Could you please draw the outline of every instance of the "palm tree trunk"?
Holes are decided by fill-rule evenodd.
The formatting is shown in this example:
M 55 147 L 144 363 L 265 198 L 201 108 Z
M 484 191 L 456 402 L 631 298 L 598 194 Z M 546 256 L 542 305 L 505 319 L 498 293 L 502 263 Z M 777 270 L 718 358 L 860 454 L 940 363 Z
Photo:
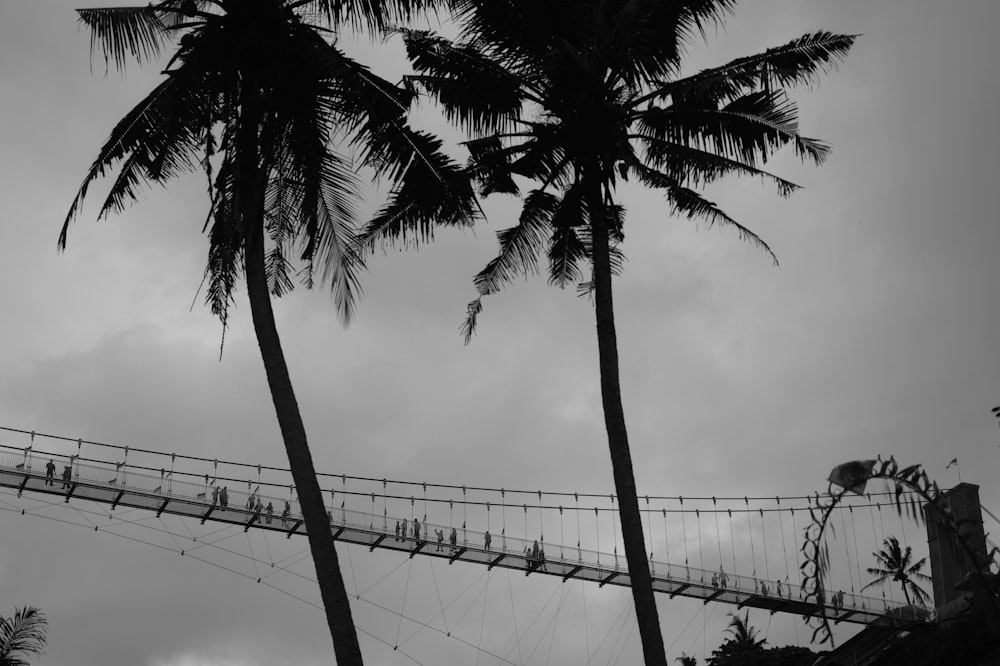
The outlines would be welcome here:
M 261 233 L 254 233 L 258 240 L 246 244 L 246 275 L 252 318 L 280 428 L 302 512 L 329 628 L 332 637 L 337 664 L 343 666 L 363 664 L 348 597 L 341 573 L 329 519 L 315 471 L 304 427 L 277 332 L 264 269 L 264 245 Z
M 591 222 L 596 321 L 602 401 L 615 486 L 619 501 L 619 512 L 623 541 L 646 666 L 666 666 L 666 658 L 651 579 L 621 397 L 616 333 L 614 319 L 608 227 L 601 187 L 588 187 L 588 208 Z
M 270 390 L 304 521 L 337 664 L 341 666 L 362 666 L 363 660 L 327 512 L 308 445 L 306 434 L 276 327 L 265 270 L 264 215 L 265 174 L 259 165 L 258 132 L 261 116 L 257 94 L 244 90 L 239 141 L 240 158 L 238 164 L 251 166 L 239 174 L 238 214 L 244 225 L 244 252 L 247 287 L 253 323 Z

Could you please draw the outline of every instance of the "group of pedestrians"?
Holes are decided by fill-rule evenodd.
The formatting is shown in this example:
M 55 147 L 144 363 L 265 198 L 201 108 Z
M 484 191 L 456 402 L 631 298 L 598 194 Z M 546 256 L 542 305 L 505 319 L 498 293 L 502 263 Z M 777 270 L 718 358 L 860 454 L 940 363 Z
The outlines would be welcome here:
M 728 575 L 720 568 L 719 574 L 713 574 L 711 581 L 711 585 L 716 588 L 721 589 L 727 589 L 728 585 Z
M 72 486 L 72 465 L 64 465 L 61 477 L 62 484 L 61 488 L 66 489 Z M 46 465 L 46 474 L 45 485 L 54 486 L 54 475 L 56 468 L 55 462 L 51 458 Z
M 212 505 L 222 508 L 228 508 L 229 496 L 228 489 L 226 486 L 220 487 L 214 485 L 212 493 Z
M 538 540 L 535 539 L 531 547 L 525 546 L 525 557 L 528 562 L 528 567 L 530 571 L 533 568 L 543 571 L 546 571 L 546 561 L 544 549 L 540 547 Z
M 421 538 L 421 524 L 419 519 L 414 518 L 410 523 L 406 518 L 401 521 L 396 521 L 395 528 L 395 540 L 403 540 L 410 537 L 419 542 Z

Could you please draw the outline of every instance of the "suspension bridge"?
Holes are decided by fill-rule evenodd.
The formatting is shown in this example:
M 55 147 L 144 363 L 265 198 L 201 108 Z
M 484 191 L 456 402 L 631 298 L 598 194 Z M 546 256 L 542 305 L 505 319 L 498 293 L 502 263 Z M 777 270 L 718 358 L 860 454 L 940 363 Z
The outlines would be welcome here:
M 569 580 L 578 579 L 603 585 L 630 586 L 630 577 L 621 551 L 614 495 L 483 488 L 321 473 L 320 478 L 329 499 L 328 514 L 335 539 L 348 544 L 395 552 L 412 558 L 422 556 Z M 797 539 L 809 520 L 808 497 L 730 498 L 640 497 L 655 592 L 806 617 L 822 613 L 835 622 L 869 624 L 885 616 L 919 618 L 928 611 L 883 596 L 862 595 L 856 519 L 868 511 L 876 544 L 882 508 L 892 506 L 889 498 L 879 502 L 876 493 L 843 508 L 842 533 L 853 533 L 857 582 L 850 568 L 850 538 L 845 543 L 850 592 L 833 591 L 822 604 L 808 601 L 798 583 L 800 557 Z M 221 461 L 0 428 L 26 441 L 0 444 L 0 486 L 26 493 L 59 497 L 65 502 L 85 501 L 163 514 L 280 533 L 290 539 L 306 532 L 288 470 L 244 463 Z

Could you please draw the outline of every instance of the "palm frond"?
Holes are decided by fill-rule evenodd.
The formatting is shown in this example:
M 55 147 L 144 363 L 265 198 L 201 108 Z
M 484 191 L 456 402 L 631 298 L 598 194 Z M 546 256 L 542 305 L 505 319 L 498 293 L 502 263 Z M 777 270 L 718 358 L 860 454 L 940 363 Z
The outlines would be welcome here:
M 436 226 L 471 226 L 480 215 L 478 202 L 466 172 L 441 151 L 441 141 L 428 133 L 415 130 L 407 126 L 385 128 L 366 156 L 366 161 L 374 165 L 380 174 L 388 177 L 393 184 L 393 189 L 385 204 L 365 227 L 360 239 L 363 246 L 369 248 L 380 242 L 385 246 L 400 242 L 405 245 L 417 245 L 432 238 Z
M 427 31 L 405 30 L 401 31 L 410 61 L 418 75 L 406 77 L 407 83 L 421 88 L 439 103 L 450 121 L 462 124 L 475 134 L 506 131 L 518 116 L 525 102 L 529 100 L 540 101 L 537 91 L 531 91 L 531 82 L 486 56 L 483 52 L 468 44 L 456 43 Z
M 635 109 L 653 99 L 694 97 L 720 100 L 733 99 L 748 91 L 763 88 L 769 91 L 774 85 L 787 87 L 813 83 L 819 75 L 835 69 L 846 56 L 858 35 L 844 35 L 821 31 L 804 35 L 783 45 L 769 49 L 761 53 L 736 59 L 722 66 L 703 70 L 696 74 L 679 80 L 663 82 L 652 91 L 633 100 L 632 105 Z
M 672 181 L 697 188 L 710 184 L 726 176 L 733 175 L 759 178 L 774 185 L 780 196 L 787 196 L 800 188 L 796 184 L 753 165 L 679 142 L 673 142 L 653 137 L 639 136 L 648 164 L 652 168 L 661 169 Z M 636 170 L 635 164 L 629 164 L 630 169 Z
M 480 295 L 468 304 L 466 310 L 466 316 L 460 328 L 461 333 L 465 345 L 469 344 L 474 333 L 478 322 L 478 317 L 482 310 L 482 296 Z
M 12 666 L 28 666 L 28 662 L 23 658 L 27 655 L 39 655 L 44 654 L 44 649 L 47 639 L 47 619 L 40 609 L 30 606 L 26 606 L 22 608 L 16 608 L 13 616 L 9 618 L 0 615 L 0 664 Z
M 513 173 L 510 157 L 513 150 L 505 149 L 499 136 L 494 135 L 483 138 L 467 141 L 465 145 L 470 155 L 467 165 L 468 173 L 480 183 L 479 194 L 484 197 L 494 193 L 519 194 L 519 189 L 513 178 Z
M 585 203 L 582 185 L 577 184 L 564 193 L 551 218 L 552 231 L 547 252 L 549 264 L 549 283 L 563 289 L 570 284 L 581 282 L 583 278 L 582 263 L 589 259 L 588 247 L 581 237 L 580 231 L 588 228 L 589 220 Z
M 445 4 L 442 0 L 355 0 L 351 2 L 340 0 L 287 0 L 286 4 L 306 16 L 324 20 L 335 28 L 346 27 L 354 29 L 364 29 L 371 33 L 381 33 L 395 26 L 405 23 L 418 16 L 441 7 Z
M 720 24 L 735 4 L 735 0 L 689 0 L 685 2 L 660 2 L 653 0 L 630 0 L 622 3 L 607 3 L 606 37 L 602 41 L 603 57 L 609 61 L 609 67 L 631 88 L 637 88 L 641 83 L 676 75 L 684 49 L 696 31 L 705 39 L 707 25 Z
M 497 233 L 500 249 L 498 254 L 474 279 L 474 283 L 480 295 L 488 295 L 499 291 L 503 285 L 512 281 L 518 276 L 538 272 L 538 258 L 546 244 L 547 236 L 551 231 L 551 222 L 560 204 L 559 197 L 540 190 L 534 190 L 525 197 L 518 225 Z
M 156 8 L 151 4 L 146 6 L 87 9 L 78 9 L 78 20 L 90 30 L 91 38 L 90 46 L 92 55 L 100 50 L 107 67 L 112 64 L 120 71 L 124 71 L 127 60 L 132 57 L 142 64 L 153 61 L 159 57 L 163 47 L 169 40 L 167 29 Z
M 717 224 L 734 228 L 741 239 L 749 242 L 765 252 L 777 266 L 779 261 L 770 246 L 758 235 L 732 218 L 716 205 L 694 190 L 682 186 L 667 175 L 641 164 L 637 170 L 643 182 L 650 186 L 665 190 L 667 195 L 667 200 L 673 212 L 682 214 L 689 219 L 704 219 L 710 227 Z
M 754 91 L 741 96 L 718 108 L 713 104 L 699 104 L 677 103 L 665 108 L 657 107 L 636 114 L 640 134 L 709 151 L 753 165 L 758 165 L 768 160 L 772 153 L 788 143 L 793 143 L 797 155 L 804 159 L 808 157 L 818 164 L 822 164 L 829 152 L 829 146 L 817 141 L 802 137 L 799 133 L 797 107 L 784 92 Z

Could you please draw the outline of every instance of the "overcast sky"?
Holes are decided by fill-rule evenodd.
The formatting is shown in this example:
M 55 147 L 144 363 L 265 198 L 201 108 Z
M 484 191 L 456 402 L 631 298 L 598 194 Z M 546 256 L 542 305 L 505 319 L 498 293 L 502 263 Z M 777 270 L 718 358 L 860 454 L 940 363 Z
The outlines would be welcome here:
M 959 479 L 947 462 L 957 456 L 964 481 L 980 484 L 984 505 L 1000 510 L 998 428 L 989 411 L 1000 399 L 996 194 L 1000 145 L 996 126 L 999 5 L 993 0 L 839 0 L 759 0 L 745 3 L 709 43 L 692 49 L 688 72 L 760 50 L 817 29 L 863 34 L 842 67 L 814 89 L 797 91 L 803 134 L 833 143 L 829 163 L 817 169 L 784 154 L 770 166 L 805 189 L 785 200 L 755 181 L 726 181 L 708 195 L 769 242 L 781 267 L 728 232 L 670 218 L 660 198 L 626 188 L 626 272 L 616 283 L 616 306 L 625 408 L 640 495 L 800 495 L 819 488 L 835 463 L 879 454 L 922 465 L 945 486 Z M 200 175 L 149 192 L 126 213 L 98 223 L 99 187 L 72 229 L 66 254 L 55 251 L 59 227 L 86 170 L 112 125 L 156 83 L 156 68 L 108 74 L 88 57 L 88 40 L 67 0 L 1 0 L 0 5 L 0 281 L 6 285 L 0 322 L 0 425 L 158 450 L 280 466 L 286 464 L 244 298 L 240 296 L 220 362 L 220 324 L 196 298 L 207 248 L 201 229 L 207 204 Z M 494 231 L 513 225 L 511 202 L 494 202 L 487 222 L 474 233 L 441 232 L 433 246 L 372 258 L 357 321 L 347 330 L 338 326 L 328 294 L 300 289 L 277 303 L 278 323 L 319 470 L 444 483 L 606 493 L 613 491 L 600 406 L 593 314 L 589 303 L 534 277 L 486 300 L 477 339 L 465 348 L 458 328 L 474 289 L 470 279 L 496 251 Z M 45 664 L 52 666 L 246 666 L 331 663 L 330 640 L 320 611 L 297 599 L 223 570 L 152 546 L 0 510 L 0 614 L 31 603 L 48 613 L 51 634 Z M 512 610 L 523 631 L 549 599 L 566 597 L 548 664 L 581 663 L 580 635 L 599 641 L 630 599 L 625 591 L 499 573 L 459 634 L 502 655 L 512 648 Z M 446 603 L 484 574 L 470 565 L 439 566 L 341 547 L 349 589 L 374 585 L 377 602 L 424 619 L 436 611 L 434 578 Z M 720 642 L 727 611 L 689 601 L 661 599 L 663 630 L 671 661 L 684 650 L 702 657 Z M 363 646 L 369 664 L 414 663 L 388 646 L 409 632 L 396 615 L 356 601 Z M 406 646 L 419 663 L 473 664 L 478 655 L 464 644 L 426 630 Z M 802 621 L 763 614 L 750 618 L 776 645 L 808 642 Z M 356 44 L 350 48 L 380 72 L 399 74 L 399 47 Z M 637 663 L 638 645 L 634 631 L 618 663 Z M 528 647 L 515 662 L 544 663 L 548 642 L 527 662 Z M 423 585 L 401 600 L 406 575 Z M 239 557 L 222 554 L 215 561 L 239 569 Z M 50 515 L 82 523 L 71 507 Z M 273 545 L 297 553 L 305 542 Z

